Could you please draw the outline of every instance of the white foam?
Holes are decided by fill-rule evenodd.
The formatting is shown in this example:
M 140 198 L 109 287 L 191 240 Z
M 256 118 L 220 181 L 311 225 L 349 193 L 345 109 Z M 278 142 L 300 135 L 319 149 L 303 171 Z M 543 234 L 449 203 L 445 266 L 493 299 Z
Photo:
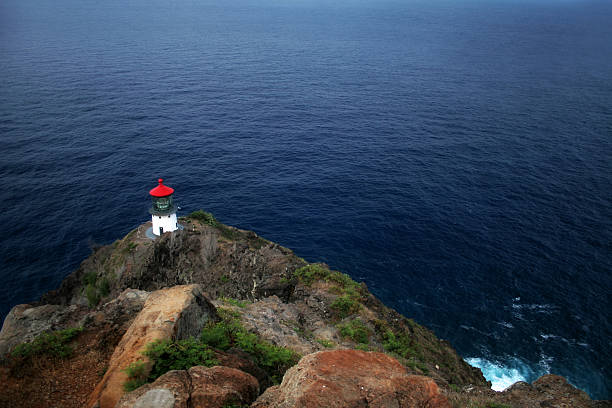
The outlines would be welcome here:
M 507 388 L 516 382 L 521 381 L 528 381 L 526 373 L 524 373 L 518 368 L 507 367 L 497 363 L 481 358 L 467 358 L 466 361 L 470 365 L 481 369 L 485 378 L 492 383 L 492 389 L 496 391 L 501 391 Z

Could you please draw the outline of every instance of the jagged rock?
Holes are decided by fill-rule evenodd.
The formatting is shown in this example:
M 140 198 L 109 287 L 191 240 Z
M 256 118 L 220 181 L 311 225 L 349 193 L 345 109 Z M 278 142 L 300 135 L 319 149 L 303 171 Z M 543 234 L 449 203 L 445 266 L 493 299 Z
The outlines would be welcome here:
M 97 402 L 101 408 L 113 408 L 123 393 L 123 384 L 127 379 L 127 374 L 121 371 L 134 362 L 143 359 L 141 352 L 147 344 L 155 340 L 164 339 L 182 339 L 198 336 L 205 323 L 216 316 L 214 307 L 203 294 L 200 285 L 184 285 L 160 290 L 149 294 L 143 308 L 133 321 L 116 348 L 110 360 L 108 369 L 103 378 L 90 396 L 87 406 L 94 406 Z
M 335 350 L 314 353 L 302 358 L 298 364 L 287 371 L 280 386 L 271 387 L 253 404 L 251 408 L 285 408 L 300 407 L 304 408 L 317 407 L 339 408 L 362 407 L 451 408 L 445 397 L 439 393 L 439 389 L 433 380 L 427 377 L 408 375 L 405 368 L 396 360 L 384 354 L 354 350 Z
M 590 408 L 594 406 L 592 400 L 585 392 L 580 390 L 569 384 L 565 378 L 557 375 L 548 374 L 541 377 L 531 384 L 523 382 L 518 382 L 513 385 L 503 392 L 505 401 L 516 407 L 569 408 Z
M 79 318 L 83 316 L 87 312 L 87 308 L 74 305 L 67 307 L 56 305 L 48 305 L 36 306 L 28 304 L 14 306 L 5 319 L 0 334 L 0 356 L 4 355 L 10 351 L 13 347 L 20 343 L 32 341 L 37 336 L 47 331 L 65 329 L 65 328 L 78 325 Z
M 218 366 L 210 368 L 195 366 L 186 371 L 171 371 L 158 378 L 155 382 L 145 385 L 130 393 L 124 395 L 114 408 L 222 408 L 229 405 L 248 404 L 254 401 L 259 392 L 259 384 L 253 376 L 237 369 Z
M 296 303 L 284 303 L 278 296 L 271 296 L 248 305 L 241 311 L 241 321 L 246 328 L 266 340 L 276 345 L 289 348 L 303 355 L 317 351 L 321 346 L 317 343 L 301 336 L 295 331 L 301 329 L 300 321 L 304 315 L 302 310 L 304 305 Z
M 81 264 L 77 270 L 64 279 L 60 287 L 44 295 L 42 301 L 46 303 L 65 305 L 84 302 L 84 276 L 95 271 L 97 279 L 111 276 L 111 297 L 116 296 L 127 287 L 151 291 L 170 286 L 198 283 L 202 284 L 213 298 L 223 295 L 241 299 L 256 299 L 273 295 L 288 299 L 294 287 L 286 281 L 287 273 L 306 263 L 297 257 L 288 249 L 260 238 L 253 232 L 225 226 L 221 229 L 187 219 L 182 219 L 185 230 L 162 235 L 153 242 L 144 235 L 151 223 L 146 223 L 129 233 L 125 238 L 110 245 L 99 248 Z

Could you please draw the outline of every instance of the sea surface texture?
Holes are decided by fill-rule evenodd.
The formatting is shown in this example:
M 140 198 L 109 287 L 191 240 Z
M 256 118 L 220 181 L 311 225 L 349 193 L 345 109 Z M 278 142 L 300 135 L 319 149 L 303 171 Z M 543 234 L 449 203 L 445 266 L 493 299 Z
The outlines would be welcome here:
M 441 337 L 449 340 L 470 363 L 481 367 L 497 389 L 550 372 L 561 374 L 596 398 L 611 398 L 612 222 L 612 2 L 577 0 L 390 1 L 386 0 L 231 0 L 3 0 L 0 4 L 0 122 L 1 156 L 0 318 L 15 304 L 32 301 L 54 287 L 88 255 L 93 245 L 110 243 L 148 219 L 149 191 L 161 176 L 174 188 L 183 215 L 200 208 L 213 212 L 222 222 L 250 230 L 290 248 L 310 261 L 323 261 L 363 282 L 388 305 L 433 329 Z

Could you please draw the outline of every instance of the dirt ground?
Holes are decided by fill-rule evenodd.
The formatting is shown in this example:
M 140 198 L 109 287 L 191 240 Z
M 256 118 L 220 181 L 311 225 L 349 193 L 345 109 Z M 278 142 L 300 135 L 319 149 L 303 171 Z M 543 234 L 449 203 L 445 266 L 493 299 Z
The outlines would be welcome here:
M 89 394 L 100 380 L 104 373 L 112 352 L 112 347 L 100 347 L 100 338 L 96 333 L 84 332 L 77 337 L 73 344 L 74 350 L 72 357 L 65 359 L 57 359 L 46 357 L 37 357 L 23 361 L 9 359 L 0 365 L 0 408 L 83 408 Z

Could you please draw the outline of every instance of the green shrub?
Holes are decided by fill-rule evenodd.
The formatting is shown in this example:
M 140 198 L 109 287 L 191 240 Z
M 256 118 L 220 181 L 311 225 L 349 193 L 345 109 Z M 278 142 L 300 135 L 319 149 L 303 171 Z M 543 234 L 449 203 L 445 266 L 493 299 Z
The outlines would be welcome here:
M 329 340 L 323 339 L 316 339 L 317 342 L 323 346 L 327 348 L 331 348 L 335 346 L 335 343 Z
M 48 356 L 58 358 L 66 358 L 70 356 L 73 350 L 69 343 L 84 330 L 80 327 L 57 331 L 44 333 L 35 338 L 32 342 L 19 344 L 13 350 L 11 355 L 15 357 L 27 358 L 35 356 Z
M 353 297 L 351 295 L 345 294 L 335 299 L 329 307 L 336 312 L 340 318 L 344 318 L 349 316 L 359 311 L 361 306 L 359 302 Z
M 396 354 L 404 358 L 415 357 L 422 359 L 423 357 L 418 345 L 413 341 L 407 333 L 396 334 L 391 329 L 387 328 L 385 332 L 382 334 L 383 346 L 386 351 Z
M 88 284 L 85 290 L 86 297 L 88 301 L 89 307 L 94 307 L 99 303 L 100 299 L 97 289 L 94 285 L 90 284 Z
M 163 340 L 159 340 L 152 343 L 148 344 L 143 354 L 151 359 L 152 365 L 149 375 L 149 381 L 154 380 L 165 373 L 171 370 L 185 370 L 197 365 L 210 366 L 217 365 L 218 361 L 214 359 L 215 354 L 208 346 L 194 339 L 178 340 L 179 341 Z
M 357 343 L 365 344 L 369 344 L 369 340 L 370 330 L 359 320 L 356 319 L 340 325 L 338 327 L 342 336 L 350 339 Z
M 221 300 L 234 306 L 236 306 L 242 308 L 246 307 L 247 303 L 246 301 L 242 301 L 237 299 L 225 297 L 221 297 Z
M 197 210 L 188 215 L 188 218 L 194 219 L 199 221 L 204 224 L 207 224 L 216 228 L 219 224 L 215 217 L 210 213 L 202 210 Z
M 95 285 L 97 280 L 97 273 L 94 271 L 90 271 L 85 273 L 82 277 L 82 283 L 86 285 Z
M 208 345 L 211 347 L 222 350 L 227 350 L 231 345 L 231 340 L 232 334 L 236 329 L 224 321 L 217 323 L 209 323 L 203 330 L 200 339 L 203 343 Z
M 248 332 L 240 323 L 236 314 L 223 309 L 219 307 L 218 311 L 223 320 L 219 322 L 210 322 L 203 330 L 200 340 L 209 346 L 217 349 L 226 350 L 232 347 L 238 348 L 252 356 L 258 365 L 269 375 L 273 382 L 279 383 L 286 370 L 298 361 L 299 355 L 292 350 L 277 346 L 271 344 L 258 338 L 255 334 Z
M 232 227 L 230 227 L 220 223 L 219 222 L 216 226 L 221 233 L 221 235 L 225 238 L 229 240 L 236 240 L 242 237 L 242 233 L 238 230 Z
M 99 284 L 99 291 L 101 296 L 104 297 L 108 296 L 110 293 L 110 281 L 107 276 L 104 276 L 101 280 Z
M 490 402 L 485 406 L 488 408 L 512 408 L 509 405 L 495 402 Z
M 138 388 L 146 383 L 146 365 L 144 361 L 140 360 L 130 364 L 126 368 L 120 371 L 125 372 L 129 379 L 123 384 L 124 391 L 129 392 L 134 390 Z
M 358 312 L 361 307 L 360 301 L 363 297 L 363 291 L 360 285 L 345 274 L 335 271 L 331 271 L 318 264 L 310 264 L 295 270 L 294 275 L 305 285 L 309 286 L 316 281 L 324 281 L 335 285 L 328 290 L 331 292 L 340 295 L 330 306 L 337 314 L 340 318 L 344 318 L 354 313 Z
M 310 264 L 295 270 L 294 275 L 302 281 L 305 285 L 310 286 L 314 281 L 318 280 L 322 280 L 329 276 L 330 272 L 329 270 L 317 264 Z

